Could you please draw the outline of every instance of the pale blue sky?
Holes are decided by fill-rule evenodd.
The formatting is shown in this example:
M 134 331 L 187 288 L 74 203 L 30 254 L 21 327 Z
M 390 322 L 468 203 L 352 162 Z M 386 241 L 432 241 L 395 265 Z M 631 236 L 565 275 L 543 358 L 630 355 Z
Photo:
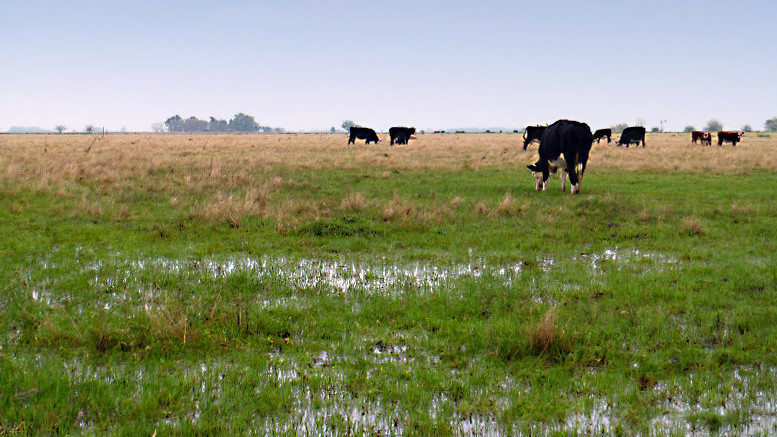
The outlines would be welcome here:
M 648 128 L 667 120 L 666 129 L 680 130 L 689 123 L 700 129 L 711 117 L 720 120 L 727 129 L 738 129 L 747 123 L 760 130 L 765 119 L 777 116 L 777 1 L 557 1 L 553 2 L 445 1 L 199 1 L 75 1 L 6 0 L 0 6 L 0 132 L 12 126 L 37 126 L 51 130 L 58 123 L 80 131 L 88 123 L 114 130 L 146 131 L 171 115 L 229 118 L 238 112 L 251 113 L 260 124 L 296 130 L 329 129 L 347 119 L 382 130 L 394 125 L 412 125 L 421 129 L 463 127 L 523 126 L 572 117 L 596 128 L 642 120 Z

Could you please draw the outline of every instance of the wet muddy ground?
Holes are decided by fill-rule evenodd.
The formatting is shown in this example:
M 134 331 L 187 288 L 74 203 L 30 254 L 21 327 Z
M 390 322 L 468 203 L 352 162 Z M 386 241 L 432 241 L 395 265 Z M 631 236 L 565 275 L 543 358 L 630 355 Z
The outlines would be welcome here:
M 248 397 L 261 398 L 269 392 L 280 400 L 279 414 L 252 414 L 249 427 L 256 435 L 357 435 L 361 434 L 402 435 L 411 432 L 408 416 L 418 415 L 456 435 L 487 436 L 518 435 L 591 434 L 616 435 L 627 429 L 645 435 L 685 434 L 702 435 L 766 435 L 777 431 L 777 393 L 767 387 L 777 387 L 777 370 L 744 366 L 718 376 L 726 386 L 707 391 L 708 380 L 696 381 L 693 373 L 671 380 L 646 380 L 641 388 L 657 407 L 653 416 L 642 420 L 626 417 L 619 406 L 630 393 L 604 393 L 584 390 L 562 394 L 573 407 L 561 421 L 504 426 L 502 418 L 516 399 L 534 396 L 535 387 L 508 374 L 490 375 L 489 383 L 478 383 L 480 362 L 475 359 L 455 369 L 441 365 L 445 358 L 425 347 L 427 334 L 416 330 L 398 333 L 383 339 L 362 337 L 357 331 L 326 343 L 310 342 L 316 349 L 285 354 L 281 349 L 264 353 L 248 363 L 244 358 L 179 359 L 165 365 L 115 362 L 101 363 L 86 357 L 71 356 L 63 359 L 51 354 L 18 354 L 20 368 L 58 367 L 76 391 L 91 386 L 125 384 L 128 397 L 142 399 L 145 391 L 157 389 L 162 371 L 164 381 L 182 387 L 176 408 L 165 412 L 156 426 L 178 428 L 199 423 L 204 417 L 233 402 L 236 391 L 249 391 Z M 553 280 L 561 290 L 579 287 L 574 281 L 559 281 L 563 272 L 584 273 L 592 280 L 615 270 L 641 275 L 682 269 L 683 263 L 672 255 L 629 249 L 612 248 L 598 252 L 580 253 L 566 259 L 542 258 L 499 264 L 471 255 L 467 263 L 436 264 L 431 262 L 399 263 L 383 258 L 364 263 L 342 259 L 314 259 L 275 257 L 235 257 L 216 259 L 123 258 L 119 253 L 107 260 L 73 261 L 42 261 L 25 273 L 29 296 L 35 304 L 80 314 L 99 308 L 133 313 L 156 311 L 168 304 L 169 288 L 206 287 L 215 282 L 249 278 L 248 284 L 260 284 L 255 290 L 242 290 L 251 297 L 250 304 L 264 310 L 291 307 L 304 312 L 316 304 L 314 297 L 344 296 L 354 312 L 359 310 L 360 299 L 375 295 L 400 299 L 439 293 L 465 281 L 477 285 L 479 280 L 507 288 L 527 274 L 535 281 Z M 426 406 L 418 412 L 419 401 L 407 404 L 395 396 L 383 397 L 380 392 L 363 393 L 348 387 L 354 377 L 368 379 L 385 372 L 406 377 L 389 379 L 398 393 L 406 392 L 418 374 L 447 369 L 444 378 L 455 382 L 465 393 L 454 400 L 448 391 L 433 393 L 419 403 Z M 0 348 L 13 351 L 23 333 L 18 329 L 1 336 Z M 76 424 L 86 432 L 96 431 L 95 418 L 87 411 L 79 411 Z M 99 297 L 97 302 L 86 299 L 71 285 L 75 276 Z M 531 296 L 535 304 L 558 305 L 558 297 L 537 292 Z M 304 334 L 285 335 L 283 340 L 303 347 L 309 341 Z M 716 425 L 715 417 L 740 416 L 733 428 L 725 421 Z M 462 408 L 461 397 L 488 408 Z M 35 398 L 38 388 L 15 394 L 21 398 Z M 589 371 L 594 376 L 599 370 L 593 366 Z M 268 283 L 275 292 L 266 293 Z

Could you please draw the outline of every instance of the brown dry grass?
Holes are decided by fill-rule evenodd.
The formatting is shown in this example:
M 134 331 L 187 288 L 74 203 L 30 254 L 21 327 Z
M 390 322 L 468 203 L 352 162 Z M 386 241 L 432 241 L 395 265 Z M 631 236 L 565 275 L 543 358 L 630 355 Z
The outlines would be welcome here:
M 406 147 L 347 145 L 344 135 L 314 134 L 194 135 L 139 135 L 112 135 L 98 140 L 86 135 L 0 135 L 0 178 L 17 182 L 32 182 L 43 186 L 77 180 L 91 180 L 106 184 L 114 184 L 127 179 L 139 179 L 144 176 L 163 174 L 189 177 L 188 185 L 217 184 L 225 188 L 256 183 L 255 173 L 269 173 L 278 168 L 353 169 L 374 168 L 388 170 L 454 170 L 484 168 L 516 169 L 536 159 L 536 146 L 532 145 L 528 151 L 521 151 L 521 135 L 499 134 L 418 135 L 418 139 Z M 757 170 L 777 170 L 777 134 L 768 139 L 746 133 L 740 146 L 704 147 L 692 144 L 685 133 L 647 134 L 647 148 L 628 148 L 594 144 L 589 163 L 590 167 L 648 171 L 676 171 L 726 174 Z
M 391 178 L 395 172 L 405 170 L 424 170 L 462 171 L 477 169 L 520 171 L 536 158 L 536 145 L 523 152 L 521 134 L 421 134 L 407 147 L 389 147 L 386 140 L 378 146 L 360 144 L 348 146 L 345 135 L 315 134 L 189 135 L 137 134 L 100 137 L 84 135 L 0 135 L 0 183 L 9 194 L 19 189 L 51 193 L 62 199 L 81 198 L 80 209 L 91 214 L 110 216 L 117 220 L 129 220 L 143 213 L 131 210 L 122 194 L 139 191 L 163 195 L 165 203 L 195 217 L 214 222 L 227 222 L 239 227 L 241 216 L 259 216 L 290 220 L 302 214 L 319 217 L 337 209 L 354 212 L 377 207 L 385 220 L 437 221 L 444 212 L 423 210 L 411 200 L 396 197 L 379 204 L 360 193 L 350 193 L 346 197 L 317 203 L 306 199 L 280 199 L 269 206 L 277 190 L 290 185 L 305 191 L 294 178 L 295 171 L 307 169 L 353 169 L 371 171 L 383 178 Z M 768 139 L 747 133 L 739 146 L 705 147 L 691 144 L 689 134 L 647 134 L 647 148 L 627 148 L 594 144 L 588 170 L 679 172 L 695 172 L 707 174 L 737 174 L 763 170 L 777 171 L 777 134 Z M 499 205 L 481 202 L 471 206 L 478 215 L 519 215 L 525 207 L 507 194 Z M 460 208 L 461 198 L 447 199 L 449 211 Z

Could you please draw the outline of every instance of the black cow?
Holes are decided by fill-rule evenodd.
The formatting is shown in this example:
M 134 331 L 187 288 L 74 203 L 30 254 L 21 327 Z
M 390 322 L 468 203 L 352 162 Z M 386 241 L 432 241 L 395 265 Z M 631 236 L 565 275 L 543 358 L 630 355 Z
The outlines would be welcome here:
M 380 141 L 375 131 L 371 128 L 357 127 L 352 126 L 350 129 L 350 134 L 348 144 L 355 143 L 355 139 L 364 139 L 368 145 L 372 141 L 376 144 Z
M 611 139 L 612 131 L 609 127 L 605 129 L 599 129 L 594 132 L 593 136 L 593 140 L 595 140 L 598 145 L 600 140 L 606 137 L 608 145 L 609 144 L 611 143 Z
M 617 146 L 626 145 L 627 149 L 630 144 L 635 144 L 638 146 L 641 141 L 643 149 L 645 146 L 645 135 L 646 131 L 644 127 L 640 126 L 634 126 L 625 128 L 622 133 L 618 142 Z
M 701 145 L 705 145 L 705 142 L 709 146 L 711 146 L 711 137 L 712 139 L 711 133 L 700 131 L 692 131 L 692 143 L 696 145 L 697 141 L 701 143 Z
M 539 151 L 539 159 L 535 164 L 526 166 L 531 170 L 536 182 L 536 187 L 538 191 L 546 189 L 549 173 L 562 169 L 562 191 L 565 191 L 565 173 L 568 174 L 572 187 L 571 192 L 575 194 L 580 192 L 582 179 L 586 166 L 593 140 L 593 136 L 588 125 L 580 122 L 567 120 L 559 120 L 547 127 L 540 140 Z
M 390 144 L 393 145 L 396 143 L 397 145 L 408 144 L 408 140 L 415 134 L 415 127 L 406 128 L 408 127 L 391 127 L 389 130 L 390 140 Z
M 535 140 L 540 141 L 541 138 L 547 126 L 527 126 L 524 133 L 524 141 L 523 150 L 526 150 L 528 145 Z
M 741 141 L 742 135 L 743 137 L 743 132 L 720 131 L 718 134 L 718 145 L 721 146 L 725 142 L 731 142 L 733 146 L 736 146 L 737 142 Z

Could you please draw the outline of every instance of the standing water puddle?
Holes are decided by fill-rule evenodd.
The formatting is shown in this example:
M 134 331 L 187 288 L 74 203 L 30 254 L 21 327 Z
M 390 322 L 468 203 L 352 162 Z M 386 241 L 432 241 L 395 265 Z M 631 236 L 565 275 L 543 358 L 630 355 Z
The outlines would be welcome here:
M 435 291 L 455 280 L 484 277 L 499 278 L 508 286 L 531 265 L 539 266 L 546 273 L 563 267 L 566 262 L 583 263 L 592 274 L 600 273 L 605 264 L 610 268 L 638 268 L 642 272 L 659 271 L 678 264 L 677 259 L 663 254 L 641 251 L 637 249 L 621 249 L 615 248 L 593 253 L 583 253 L 566 260 L 544 257 L 531 261 L 497 265 L 475 258 L 466 263 L 439 264 L 427 262 L 405 263 L 391 263 L 384 259 L 366 262 L 264 256 L 259 258 L 245 257 L 240 258 L 188 260 L 157 258 L 124 261 L 118 260 L 93 262 L 82 267 L 81 272 L 90 275 L 90 286 L 104 288 L 125 288 L 143 273 L 169 274 L 190 277 L 205 276 L 215 279 L 244 274 L 254 278 L 270 280 L 283 283 L 298 289 L 311 289 L 330 293 L 343 294 L 358 291 L 368 294 L 395 295 L 410 290 L 422 293 Z M 33 299 L 47 301 L 51 295 L 44 290 L 38 290 Z M 48 279 L 45 286 L 54 286 L 55 280 Z M 265 306 L 272 306 L 274 302 L 265 302 Z M 44 263 L 43 271 L 48 267 L 48 263 Z

